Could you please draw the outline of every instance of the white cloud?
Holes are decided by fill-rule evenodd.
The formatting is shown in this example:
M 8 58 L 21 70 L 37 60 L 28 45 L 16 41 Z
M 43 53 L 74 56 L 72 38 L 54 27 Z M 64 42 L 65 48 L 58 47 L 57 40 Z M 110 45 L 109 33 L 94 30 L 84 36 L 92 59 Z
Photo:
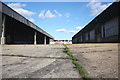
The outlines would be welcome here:
M 95 16 L 99 14 L 113 3 L 101 4 L 101 2 L 96 2 L 93 0 L 86 5 L 91 8 L 91 12 L 90 16 Z
M 68 33 L 69 35 L 69 33 L 71 34 L 75 34 L 81 30 L 83 27 L 84 29 L 84 26 L 80 27 L 81 26 L 76 26 L 78 27 L 74 27 L 79 30 L 69 30 L 69 31 L 65 29 L 59 29 L 55 31 L 60 32 Z
M 45 14 L 45 10 L 42 10 L 39 15 L 39 18 L 48 18 L 49 19 L 57 17 L 56 16 L 54 13 L 53 15 L 49 9 Z
M 59 30 L 55 30 L 58 32 L 66 32 L 66 29 L 57 29 Z
M 70 20 L 66 20 L 66 22 L 70 22 Z
M 25 7 L 26 5 L 27 4 L 15 3 L 9 3 L 7 4 L 9 7 L 16 8 Z
M 79 26 L 75 28 L 81 30 L 83 28 L 84 28 L 84 26 L 82 27 Z
M 46 18 L 52 18 L 56 17 L 54 13 L 53 15 L 50 11 L 51 10 L 48 10 L 45 15 Z
M 61 17 L 63 15 L 59 13 L 58 12 L 57 10 L 53 10 L 57 15 Z
M 13 9 L 25 17 L 34 15 L 36 13 L 30 12 L 32 11 L 25 10 L 21 8 L 15 8 L 17 9 Z
M 34 12 L 23 9 L 24 8 L 21 8 L 26 6 L 26 4 L 16 3 L 8 3 L 7 5 L 17 12 L 22 15 L 28 19 L 30 19 L 32 15 L 36 14 Z M 35 21 L 33 19 L 30 20 Z
M 55 31 L 60 32 L 61 32 L 73 34 L 77 33 L 78 31 L 71 30 L 67 31 L 66 29 L 59 29 Z
M 39 18 L 45 18 L 44 14 L 45 12 L 45 10 L 42 10 L 39 15 Z
M 70 30 L 68 33 L 75 34 L 79 31 Z
M 67 18 L 71 17 L 70 16 L 70 13 L 66 13 L 65 16 Z

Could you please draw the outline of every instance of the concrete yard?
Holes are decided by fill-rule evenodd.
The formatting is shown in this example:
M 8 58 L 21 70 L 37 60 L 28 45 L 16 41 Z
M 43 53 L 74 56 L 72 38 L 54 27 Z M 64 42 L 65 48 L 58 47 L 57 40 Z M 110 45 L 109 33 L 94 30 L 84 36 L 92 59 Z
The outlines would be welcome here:
M 57 59 L 41 58 L 33 58 L 23 57 L 7 56 L 3 56 L 3 60 L 2 77 L 5 78 L 80 78 L 80 76 L 78 72 L 74 67 L 73 69 L 74 65 L 71 63 L 73 62 L 69 59 Z M 3 47 L 3 54 L 11 54 L 31 56 L 42 57 L 50 56 L 51 57 L 68 57 L 68 55 L 63 52 L 64 50 L 64 46 L 62 45 L 36 45 L 38 46 L 30 45 L 6 45 L 4 46 Z
M 3 45 L 2 48 L 2 53 L 5 54 L 23 55 L 28 56 L 41 57 L 45 57 L 43 58 L 33 58 L 27 57 L 9 56 L 2 56 L 2 77 L 5 78 L 81 78 L 81 77 L 78 71 L 72 63 L 72 60 L 68 59 L 58 59 L 44 58 L 47 57 L 60 57 L 65 58 L 70 57 L 64 52 L 64 48 L 66 48 L 62 45 L 21 45 Z M 91 78 L 102 78 L 100 77 L 107 78 L 117 78 L 118 76 L 118 44 L 116 43 L 113 44 L 111 43 L 107 44 L 77 44 L 67 45 L 67 46 L 72 54 L 73 54 L 73 56 L 77 58 L 79 62 L 83 67 L 87 73 L 87 76 Z
M 93 78 L 118 78 L 118 44 L 116 43 L 112 44 L 114 43 L 108 43 L 104 44 L 100 43 L 102 44 L 78 44 L 68 45 L 68 47 L 70 51 L 79 61 L 79 62 L 87 72 L 88 77 Z

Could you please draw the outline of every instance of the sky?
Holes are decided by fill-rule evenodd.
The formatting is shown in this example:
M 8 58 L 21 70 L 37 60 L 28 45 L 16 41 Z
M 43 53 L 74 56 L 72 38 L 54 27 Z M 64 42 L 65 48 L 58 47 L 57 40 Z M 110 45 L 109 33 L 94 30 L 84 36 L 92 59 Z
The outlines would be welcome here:
M 29 20 L 31 21 L 39 27 L 54 37 L 55 40 L 71 40 L 74 35 L 84 27 L 98 15 L 109 6 L 113 3 L 111 2 L 5 2 L 5 4 L 6 4 L 13 9 L 25 17 Z

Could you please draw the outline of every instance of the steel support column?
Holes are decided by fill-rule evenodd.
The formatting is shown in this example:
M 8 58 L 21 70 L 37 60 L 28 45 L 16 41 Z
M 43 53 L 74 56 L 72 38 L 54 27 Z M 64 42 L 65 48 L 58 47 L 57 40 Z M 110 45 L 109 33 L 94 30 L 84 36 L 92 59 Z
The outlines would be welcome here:
M 46 37 L 46 36 L 44 36 L 44 45 L 46 45 L 46 40 L 47 42 Z
M 35 30 L 34 39 L 34 45 L 38 44 L 37 43 L 36 36 L 37 38 L 37 32 Z
M 5 26 L 6 16 L 4 14 L 3 18 L 2 29 L 2 35 L 1 40 L 1 44 L 5 44 Z

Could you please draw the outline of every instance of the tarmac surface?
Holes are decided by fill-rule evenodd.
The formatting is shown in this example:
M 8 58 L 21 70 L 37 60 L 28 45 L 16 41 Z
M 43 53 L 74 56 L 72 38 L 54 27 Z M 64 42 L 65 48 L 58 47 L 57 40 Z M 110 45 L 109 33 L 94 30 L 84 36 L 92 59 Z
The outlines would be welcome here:
M 81 77 L 78 71 L 72 63 L 72 60 L 68 59 L 64 59 L 70 57 L 64 52 L 64 48 L 66 48 L 62 45 L 21 45 L 3 45 L 2 48 L 2 54 L 11 54 L 18 55 L 31 56 L 36 57 L 34 58 L 27 57 L 11 56 L 2 56 L 2 77 L 5 78 L 81 78 Z M 118 78 L 118 44 L 116 43 L 112 44 L 78 44 L 67 45 L 67 46 L 72 54 L 73 56 L 77 58 L 80 64 L 84 68 L 87 73 L 87 76 L 91 78 Z M 60 59 L 53 59 L 48 57 L 53 57 L 58 58 Z M 42 57 L 40 58 L 36 58 L 37 57 Z

